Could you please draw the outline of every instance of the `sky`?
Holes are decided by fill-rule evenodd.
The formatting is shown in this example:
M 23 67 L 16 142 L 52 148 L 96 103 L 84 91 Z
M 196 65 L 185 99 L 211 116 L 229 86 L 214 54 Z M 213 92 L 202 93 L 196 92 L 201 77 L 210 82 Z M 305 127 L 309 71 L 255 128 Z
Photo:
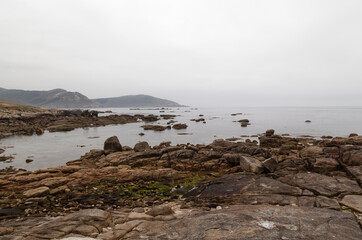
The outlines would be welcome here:
M 175 101 L 186 105 L 204 107 L 277 106 L 362 106 L 362 0 L 356 0 L 162 0 L 30 0 L 0 0 L 0 87 L 12 89 L 47 90 L 58 88 L 81 92 L 90 98 L 113 97 L 125 95 L 146 94 Z

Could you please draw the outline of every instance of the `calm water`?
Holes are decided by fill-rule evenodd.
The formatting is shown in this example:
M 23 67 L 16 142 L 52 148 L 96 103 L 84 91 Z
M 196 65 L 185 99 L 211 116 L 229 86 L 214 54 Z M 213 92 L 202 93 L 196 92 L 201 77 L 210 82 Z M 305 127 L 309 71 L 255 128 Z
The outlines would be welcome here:
M 118 136 L 121 144 L 131 146 L 140 141 L 146 141 L 151 145 L 155 145 L 165 141 L 170 141 L 174 144 L 181 143 L 203 143 L 207 144 L 218 138 L 240 137 L 240 135 L 252 135 L 262 133 L 271 128 L 275 129 L 277 134 L 289 133 L 293 136 L 308 135 L 319 137 L 324 135 L 341 136 L 347 136 L 353 132 L 362 134 L 362 107 L 331 107 L 315 108 L 269 107 L 267 108 L 236 108 L 222 109 L 200 108 L 196 109 L 184 108 L 169 109 L 161 113 L 157 110 L 133 110 L 121 108 L 111 109 L 114 113 L 141 114 L 172 114 L 179 115 L 174 119 L 180 123 L 187 123 L 188 127 L 186 130 L 166 130 L 162 132 L 144 131 L 140 126 L 146 124 L 142 122 L 122 125 L 113 125 L 102 127 L 82 129 L 78 129 L 68 132 L 46 133 L 40 136 L 16 136 L 0 140 L 0 148 L 7 150 L 1 155 L 11 155 L 15 158 L 10 162 L 0 162 L 0 168 L 11 166 L 33 170 L 63 165 L 68 161 L 76 159 L 91 149 L 102 148 L 105 139 L 114 135 Z M 251 124 L 243 129 L 238 122 L 233 122 L 245 118 L 249 119 Z M 199 118 L 199 114 L 203 114 L 207 124 L 189 121 L 193 118 Z M 232 113 L 242 112 L 244 115 L 231 116 Z M 167 120 L 161 120 L 156 123 L 166 125 Z M 30 163 L 24 163 L 27 158 L 35 160 Z M 145 136 L 139 136 L 139 132 L 144 132 Z M 304 123 L 308 118 L 312 123 Z M 188 133 L 188 135 L 181 135 L 177 133 Z

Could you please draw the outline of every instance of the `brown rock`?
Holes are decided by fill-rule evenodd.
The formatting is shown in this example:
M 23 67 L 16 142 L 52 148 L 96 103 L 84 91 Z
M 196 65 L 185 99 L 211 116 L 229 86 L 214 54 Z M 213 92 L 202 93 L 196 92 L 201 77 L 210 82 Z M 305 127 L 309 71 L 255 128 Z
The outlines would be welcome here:
M 49 187 L 44 187 L 46 186 L 42 187 L 41 187 L 33 189 L 28 190 L 24 192 L 23 193 L 24 196 L 28 198 L 33 197 L 38 197 L 43 196 L 49 194 Z
M 113 136 L 109 138 L 104 142 L 104 151 L 107 155 L 108 154 L 113 152 L 122 151 L 122 147 L 117 136 Z
M 261 162 L 257 159 L 252 157 L 246 156 L 240 156 L 240 166 L 243 171 L 250 172 L 258 174 L 263 172 L 263 166 Z
M 173 125 L 173 128 L 178 130 L 181 129 L 186 129 L 188 126 L 185 124 L 177 124 Z
M 337 170 L 337 169 L 339 165 L 338 161 L 332 158 L 316 158 L 316 160 L 313 166 L 313 170 L 317 172 L 328 172 Z
M 362 213 L 362 195 L 347 195 L 345 196 L 344 196 L 341 202 L 344 206 L 345 205 L 350 208 L 361 213 Z
M 273 133 L 275 132 L 274 129 L 270 129 L 266 131 L 265 136 L 269 137 L 275 134 Z
M 136 144 L 135 143 L 134 150 L 136 152 L 141 152 L 146 151 L 151 149 L 149 145 L 146 141 L 142 141 L 144 142 L 140 142 Z
M 273 172 L 277 169 L 278 165 L 277 161 L 273 158 L 269 158 L 265 160 L 265 162 L 264 160 L 262 164 L 264 167 L 265 168 L 270 172 L 272 173 Z
M 147 214 L 154 217 L 160 215 L 170 215 L 174 213 L 172 209 L 168 206 L 156 206 L 154 207 L 153 207 L 148 211 L 145 213 Z

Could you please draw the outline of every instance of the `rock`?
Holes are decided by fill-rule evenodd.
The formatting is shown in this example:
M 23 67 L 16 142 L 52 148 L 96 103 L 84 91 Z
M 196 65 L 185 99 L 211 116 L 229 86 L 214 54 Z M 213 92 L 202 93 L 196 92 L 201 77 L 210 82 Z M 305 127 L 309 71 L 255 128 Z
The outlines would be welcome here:
M 26 159 L 25 161 L 26 163 L 30 163 L 34 161 L 35 160 L 30 159 Z
M 275 134 L 273 133 L 275 132 L 274 129 L 270 129 L 266 131 L 265 136 L 270 137 Z
M 307 147 L 301 150 L 300 153 L 301 157 L 305 158 L 310 157 L 317 157 L 322 155 L 323 153 L 323 148 L 316 146 L 311 146 Z
M 133 230 L 127 234 L 127 239 L 201 239 L 216 240 L 220 239 L 261 240 L 265 239 L 272 240 L 286 240 L 298 239 L 309 240 L 338 239 L 360 240 L 362 237 L 362 232 L 353 214 L 347 212 L 343 212 L 326 209 L 310 208 L 304 208 L 289 206 L 265 206 L 261 205 L 253 206 L 238 205 L 216 211 L 191 213 L 183 218 L 169 221 L 144 221 Z
M 117 136 L 113 136 L 109 138 L 104 142 L 104 152 L 107 154 L 114 152 L 122 151 L 122 147 Z
M 169 126 L 153 125 L 142 125 L 144 126 L 140 126 L 145 130 L 161 131 L 163 131 L 167 129 L 171 129 L 171 127 Z
M 360 184 L 362 184 L 362 166 L 349 166 L 348 165 L 347 170 L 351 175 L 355 177 Z
M 344 152 L 341 161 L 344 163 L 350 166 L 358 166 L 362 165 L 362 149 L 355 149 L 357 150 L 352 150 Z
M 247 122 L 242 122 L 241 125 L 241 127 L 248 127 L 246 126 L 251 125 Z
M 247 119 L 242 119 L 237 122 L 243 123 L 247 123 L 251 122 Z
M 14 230 L 14 228 L 12 227 L 0 227 L 0 236 L 11 234 Z
M 41 187 L 33 189 L 28 190 L 24 192 L 23 193 L 24 196 L 28 198 L 33 197 L 37 197 L 44 196 L 48 194 L 49 194 L 50 189 L 49 188 L 44 186 L 45 187 Z
M 353 133 L 349 134 L 350 139 L 352 137 L 357 137 L 359 135 L 356 133 Z
M 175 124 L 175 126 L 174 124 L 172 128 L 179 130 L 180 129 L 186 129 L 188 126 L 185 124 Z
M 304 122 L 308 123 L 311 123 L 311 120 L 307 120 Z
M 148 122 L 152 122 L 160 120 L 159 119 L 157 116 L 153 115 L 147 115 L 149 116 L 145 116 L 141 117 L 143 121 Z
M 132 212 L 128 215 L 128 219 L 131 220 L 152 220 L 153 218 L 153 217 L 147 214 L 143 213 Z
M 263 166 L 261 162 L 257 159 L 252 157 L 246 156 L 240 156 L 240 166 L 243 171 L 250 172 L 258 174 L 263 172 Z
M 5 150 L 1 148 L 0 149 L 0 154 L 2 154 Z
M 296 174 L 291 174 L 281 178 L 279 180 L 285 183 L 293 185 L 319 194 L 328 197 L 337 196 L 341 194 L 346 195 L 354 194 L 358 194 L 362 193 L 362 190 L 356 182 L 345 177 L 341 177 L 337 176 L 332 177 L 316 173 L 298 173 Z
M 362 195 L 347 195 L 345 196 L 344 196 L 341 202 L 344 206 L 345 205 L 350 208 L 361 213 L 362 213 Z
M 205 119 L 204 118 L 200 118 L 198 119 L 192 119 L 189 121 L 201 122 L 205 122 Z
M 322 196 L 317 196 L 316 199 L 316 207 L 332 209 L 336 210 L 340 210 L 340 206 L 337 200 Z
M 168 206 L 156 206 L 154 207 L 153 207 L 148 211 L 145 213 L 147 214 L 154 217 L 160 215 L 170 215 L 174 213 L 172 209 Z
M 146 151 L 151 149 L 149 145 L 146 141 L 142 141 L 144 142 L 140 142 L 136 144 L 135 144 L 134 148 L 133 148 L 135 152 L 141 152 Z
M 142 133 L 137 134 L 140 136 L 144 136 L 145 134 L 141 132 Z
M 270 158 L 266 159 L 266 160 L 262 162 L 262 164 L 266 170 L 267 169 L 270 172 L 272 173 L 273 172 L 277 169 L 278 165 L 277 161 L 273 158 Z
M 337 169 L 339 165 L 338 161 L 332 158 L 316 158 L 316 160 L 313 166 L 313 169 L 314 171 L 322 173 L 323 172 L 328 172 L 337 170 Z

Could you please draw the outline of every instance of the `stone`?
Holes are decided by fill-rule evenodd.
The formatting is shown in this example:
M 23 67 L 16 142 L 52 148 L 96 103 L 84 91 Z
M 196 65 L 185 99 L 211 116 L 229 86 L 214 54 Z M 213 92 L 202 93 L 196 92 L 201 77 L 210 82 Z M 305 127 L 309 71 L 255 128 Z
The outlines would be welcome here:
M 307 147 L 301 150 L 300 153 L 301 157 L 305 158 L 308 157 L 318 157 L 322 155 L 323 153 L 323 148 L 316 146 L 311 146 Z
M 109 138 L 104 142 L 104 152 L 107 154 L 114 152 L 122 151 L 122 147 L 117 136 L 113 136 Z
M 338 169 L 339 165 L 338 161 L 332 158 L 316 158 L 316 160 L 313 166 L 313 170 L 317 172 L 327 172 L 334 171 Z
M 357 137 L 359 135 L 356 133 L 353 133 L 349 134 L 350 139 L 352 137 Z
M 342 204 L 352 209 L 361 213 L 362 213 L 362 195 L 345 195 L 341 201 L 340 200 L 341 204 Z
M 362 165 L 360 166 L 349 166 L 347 167 L 347 171 L 353 176 L 355 177 L 360 184 L 362 184 Z
M 44 196 L 48 194 L 49 194 L 49 189 L 50 191 L 49 187 L 42 186 L 44 187 L 41 187 L 33 189 L 28 190 L 24 192 L 23 193 L 24 196 L 28 198 L 33 197 L 37 197 Z
M 258 174 L 263 172 L 263 166 L 261 162 L 257 159 L 252 157 L 246 156 L 240 156 L 240 166 L 243 171 L 250 172 Z
M 157 206 L 153 207 L 148 211 L 145 213 L 147 214 L 154 217 L 156 216 L 163 215 L 170 215 L 174 213 L 172 209 L 168 206 Z
M 260 240 L 264 239 L 273 240 L 301 239 L 306 240 L 339 239 L 360 240 L 362 237 L 362 233 L 354 215 L 348 212 L 344 212 L 318 208 L 303 208 L 291 206 L 271 206 L 259 205 L 253 206 L 247 205 L 238 205 L 236 206 L 231 206 L 227 209 L 223 209 L 216 211 L 207 211 L 193 213 L 183 218 L 169 221 L 145 221 L 141 223 L 123 238 L 128 239 L 201 239 L 216 240 L 221 239 Z
M 341 161 L 347 165 L 352 166 L 357 166 L 362 165 L 362 149 L 355 149 L 357 150 L 352 150 L 344 152 L 341 160 L 343 160 Z
M 146 141 L 142 141 L 144 142 L 140 142 L 136 144 L 135 144 L 134 148 L 133 148 L 135 152 L 141 152 L 146 151 L 151 149 L 149 145 Z
M 337 200 L 325 197 L 326 196 L 317 196 L 316 199 L 316 207 L 327 208 L 329 209 L 340 210 L 340 206 Z
M 278 164 L 276 160 L 273 158 L 270 158 L 266 159 L 266 160 L 262 162 L 262 164 L 264 167 L 264 168 L 268 170 L 268 172 L 272 173 L 273 172 L 278 168 Z
M 140 126 L 145 130 L 161 131 L 163 131 L 167 129 L 171 129 L 171 126 L 167 126 L 155 125 L 142 125 L 144 126 Z
M 265 136 L 269 137 L 275 134 L 273 133 L 275 132 L 274 129 L 270 129 L 266 131 Z
M 11 234 L 14 230 L 14 228 L 12 227 L 1 227 L 0 225 L 0 236 Z
M 175 124 L 175 126 L 174 124 L 172 128 L 177 130 L 182 129 L 186 129 L 188 126 L 185 124 Z
M 332 177 L 316 173 L 298 173 L 296 174 L 291 174 L 281 178 L 279 180 L 285 183 L 302 188 L 327 197 L 337 196 L 341 194 L 345 195 L 350 194 L 358 193 L 359 195 L 362 191 L 357 182 L 349 179 L 345 177 L 335 176 Z

